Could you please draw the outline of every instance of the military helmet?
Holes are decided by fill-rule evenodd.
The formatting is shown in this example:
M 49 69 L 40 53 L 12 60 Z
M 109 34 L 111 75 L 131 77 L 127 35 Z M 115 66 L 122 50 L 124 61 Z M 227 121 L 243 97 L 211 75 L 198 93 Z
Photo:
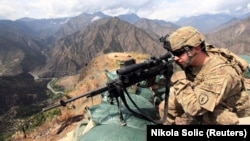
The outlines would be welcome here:
M 201 44 L 205 40 L 203 35 L 195 28 L 191 26 L 186 26 L 178 29 L 170 35 L 168 39 L 170 44 L 171 50 L 174 51 L 182 48 L 183 47 L 187 46 L 196 47 Z

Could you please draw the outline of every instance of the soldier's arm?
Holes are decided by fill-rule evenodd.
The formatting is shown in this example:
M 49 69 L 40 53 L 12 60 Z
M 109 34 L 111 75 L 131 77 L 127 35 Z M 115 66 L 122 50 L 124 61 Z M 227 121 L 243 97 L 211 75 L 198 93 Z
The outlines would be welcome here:
M 210 77 L 204 77 L 204 80 L 198 85 L 194 86 L 191 81 L 190 81 L 183 77 L 180 76 L 184 74 L 181 74 L 177 77 L 178 79 L 173 86 L 174 92 L 175 95 L 177 100 L 182 106 L 185 112 L 193 116 L 200 115 L 202 115 L 208 111 L 212 112 L 214 110 L 215 106 L 219 104 L 221 101 L 223 99 L 230 93 L 233 87 L 233 82 L 236 83 L 241 83 L 237 81 L 239 80 L 233 80 L 233 78 L 231 74 L 219 73 L 217 71 L 221 72 L 220 71 L 219 69 L 211 74 L 206 75 Z

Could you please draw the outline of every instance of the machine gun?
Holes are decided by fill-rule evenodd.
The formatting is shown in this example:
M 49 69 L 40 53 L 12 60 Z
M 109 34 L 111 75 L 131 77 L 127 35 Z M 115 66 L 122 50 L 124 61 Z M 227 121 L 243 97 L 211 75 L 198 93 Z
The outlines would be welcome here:
M 144 114 L 142 114 L 142 111 L 138 108 L 129 95 L 126 89 L 126 88 L 138 83 L 144 80 L 147 80 L 151 78 L 161 74 L 164 75 L 167 80 L 169 80 L 173 70 L 172 65 L 172 58 L 171 60 L 172 55 L 170 53 L 166 53 L 165 55 L 158 57 L 160 58 L 153 57 L 141 63 L 136 64 L 134 60 L 129 60 L 130 65 L 121 68 L 117 70 L 116 69 L 117 76 L 118 74 L 118 79 L 112 81 L 107 83 L 106 86 L 99 88 L 98 89 L 78 96 L 67 100 L 60 100 L 60 103 L 43 109 L 43 112 L 47 111 L 54 108 L 62 106 L 66 106 L 66 104 L 81 98 L 83 97 L 87 97 L 87 98 L 95 96 L 104 92 L 108 91 L 109 97 L 111 98 L 115 98 L 117 102 L 118 108 L 119 110 L 120 108 L 120 106 L 118 98 L 119 97 L 129 111 L 133 113 L 136 116 L 157 124 L 160 124 L 160 122 L 155 120 L 148 116 Z M 138 110 L 141 113 L 138 113 L 132 110 L 128 105 L 125 98 L 124 92 L 126 93 L 128 97 L 132 102 Z M 120 115 L 120 119 L 121 123 L 125 125 L 126 124 L 123 119 L 121 111 L 120 109 L 119 111 Z

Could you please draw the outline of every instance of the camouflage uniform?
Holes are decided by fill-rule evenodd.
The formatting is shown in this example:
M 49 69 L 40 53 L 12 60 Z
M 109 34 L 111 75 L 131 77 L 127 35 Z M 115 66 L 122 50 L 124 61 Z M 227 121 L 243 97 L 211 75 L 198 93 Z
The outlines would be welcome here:
M 243 116 L 246 109 L 249 108 L 249 97 L 247 93 L 244 88 L 243 77 L 242 75 L 243 71 L 241 67 L 237 61 L 231 61 L 224 56 L 219 53 L 209 52 L 209 48 L 207 48 L 207 52 L 210 58 L 202 67 L 198 68 L 190 67 L 190 66 L 185 69 L 185 71 L 176 71 L 171 78 L 172 88 L 171 86 L 170 93 L 168 103 L 168 110 L 167 119 L 164 124 L 224 124 L 222 125 L 237 124 L 239 123 L 238 117 Z M 159 107 L 159 113 L 162 118 L 164 113 L 164 102 L 162 102 Z M 199 38 L 195 36 L 196 40 Z M 198 42 L 193 41 L 194 44 Z M 193 42 L 189 41 L 185 40 L 188 42 Z

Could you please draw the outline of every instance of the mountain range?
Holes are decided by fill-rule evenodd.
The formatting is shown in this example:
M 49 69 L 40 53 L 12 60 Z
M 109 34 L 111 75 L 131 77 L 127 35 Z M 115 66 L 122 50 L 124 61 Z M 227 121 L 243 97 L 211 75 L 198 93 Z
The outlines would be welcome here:
M 0 20 L 0 47 L 1 51 L 0 58 L 0 74 L 5 75 L 13 75 L 25 72 L 32 72 L 42 77 L 55 77 L 76 74 L 80 70 L 92 59 L 99 54 L 118 51 L 119 52 L 132 51 L 140 53 L 150 53 L 150 55 L 158 55 L 163 52 L 159 38 L 164 35 L 169 34 L 181 26 L 189 25 L 194 26 L 204 33 L 207 38 L 207 41 L 220 47 L 226 47 L 236 51 L 236 53 L 248 55 L 247 45 L 248 41 L 249 18 L 233 17 L 229 15 L 203 15 L 182 19 L 174 23 L 161 20 L 153 20 L 141 18 L 134 14 L 122 15 L 115 17 L 111 17 L 100 12 L 92 14 L 83 13 L 75 17 L 71 17 L 55 19 L 38 19 L 24 18 L 14 21 Z M 241 48 L 240 51 L 237 47 Z

